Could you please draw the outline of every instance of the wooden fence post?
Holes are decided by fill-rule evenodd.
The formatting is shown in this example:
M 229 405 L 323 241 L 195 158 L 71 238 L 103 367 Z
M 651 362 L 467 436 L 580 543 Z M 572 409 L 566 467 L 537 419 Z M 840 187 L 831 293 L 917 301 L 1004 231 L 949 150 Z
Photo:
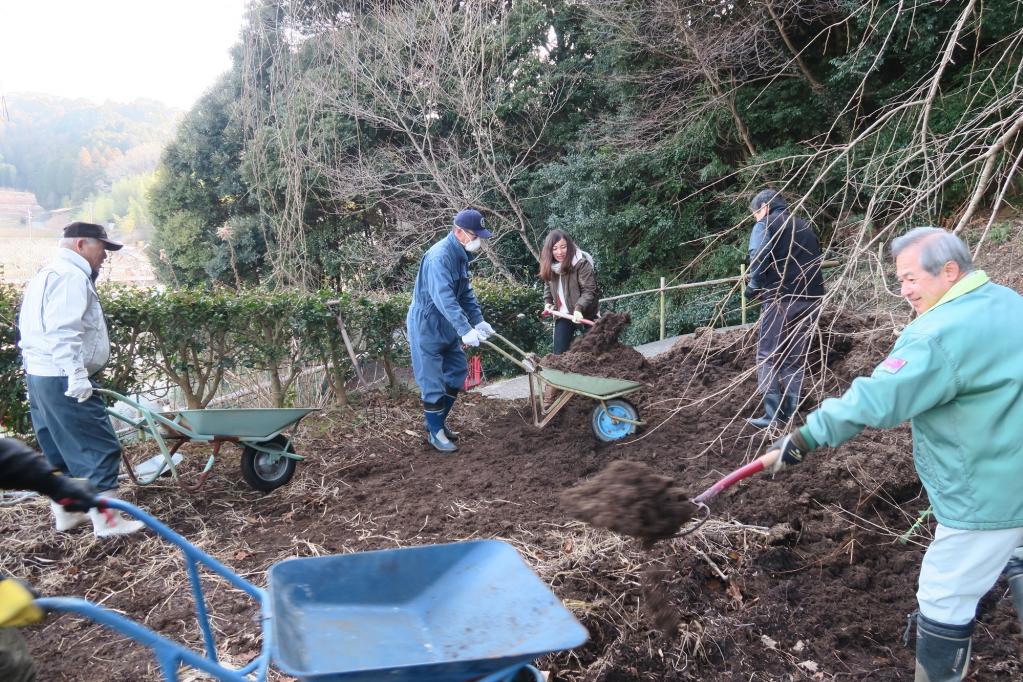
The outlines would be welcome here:
M 660 279 L 660 340 L 664 340 L 666 333 L 665 306 L 665 286 L 666 284 L 665 277 L 661 276 Z

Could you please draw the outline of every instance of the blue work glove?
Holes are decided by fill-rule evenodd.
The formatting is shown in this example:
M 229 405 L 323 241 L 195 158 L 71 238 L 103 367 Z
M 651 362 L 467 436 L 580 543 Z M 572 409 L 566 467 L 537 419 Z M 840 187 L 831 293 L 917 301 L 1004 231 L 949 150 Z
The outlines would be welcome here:
M 485 337 L 482 336 L 479 331 L 475 329 L 471 329 L 470 331 L 461 337 L 461 340 L 464 345 L 472 347 L 478 347 Z
M 778 455 L 773 464 L 768 465 L 770 474 L 776 474 L 787 465 L 800 464 L 806 455 L 812 450 L 806 442 L 798 429 L 775 441 L 768 449 L 767 455 L 776 451 Z
M 479 333 L 481 340 L 485 340 L 495 333 L 495 331 L 491 325 L 484 320 L 475 326 L 474 330 Z
M 759 300 L 762 295 L 762 289 L 755 288 L 751 285 L 747 285 L 745 288 L 745 295 L 746 299 L 752 301 Z

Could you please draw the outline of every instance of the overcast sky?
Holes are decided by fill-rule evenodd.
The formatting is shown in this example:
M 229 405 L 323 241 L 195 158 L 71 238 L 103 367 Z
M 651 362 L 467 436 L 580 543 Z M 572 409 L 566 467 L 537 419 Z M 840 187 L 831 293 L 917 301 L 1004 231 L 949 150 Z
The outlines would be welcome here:
M 15 92 L 33 92 L 95 100 L 129 101 L 141 97 L 154 99 L 185 110 L 230 66 L 229 50 L 238 40 L 246 0 L 0 0 L 0 95 Z

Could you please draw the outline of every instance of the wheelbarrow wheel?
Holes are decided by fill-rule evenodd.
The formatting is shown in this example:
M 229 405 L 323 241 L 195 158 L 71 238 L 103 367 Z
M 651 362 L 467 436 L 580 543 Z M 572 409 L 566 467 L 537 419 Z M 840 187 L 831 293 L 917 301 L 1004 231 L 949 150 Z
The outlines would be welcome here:
M 607 408 L 598 403 L 592 412 L 591 421 L 591 428 L 596 438 L 603 442 L 612 442 L 634 434 L 637 430 L 636 424 L 616 420 L 613 418 L 623 418 L 635 421 L 639 421 L 639 414 L 637 408 L 625 399 L 611 399 L 604 402 Z
M 272 456 L 268 453 L 259 450 L 248 445 L 243 445 L 243 450 L 240 465 L 242 475 L 247 484 L 254 489 L 263 492 L 269 492 L 289 483 L 295 472 L 297 461 L 289 457 L 281 456 L 276 461 L 272 461 Z M 272 445 L 284 450 L 288 445 L 288 440 L 284 435 L 279 435 L 263 445 Z

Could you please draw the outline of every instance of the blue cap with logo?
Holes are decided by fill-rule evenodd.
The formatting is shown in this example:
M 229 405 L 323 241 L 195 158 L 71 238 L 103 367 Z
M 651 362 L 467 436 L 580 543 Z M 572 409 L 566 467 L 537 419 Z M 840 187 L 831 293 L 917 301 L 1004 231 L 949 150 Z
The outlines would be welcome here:
M 477 210 L 470 208 L 466 208 L 459 212 L 455 217 L 453 223 L 455 226 L 472 233 L 477 237 L 484 239 L 491 237 L 491 231 L 485 228 L 483 215 Z

